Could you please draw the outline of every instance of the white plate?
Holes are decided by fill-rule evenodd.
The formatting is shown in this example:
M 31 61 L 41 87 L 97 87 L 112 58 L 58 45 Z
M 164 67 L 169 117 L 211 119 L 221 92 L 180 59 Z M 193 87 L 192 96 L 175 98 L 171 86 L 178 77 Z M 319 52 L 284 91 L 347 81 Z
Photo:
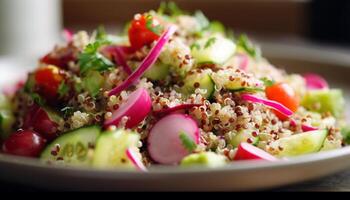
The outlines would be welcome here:
M 17 183 L 21 183 L 43 188 L 77 190 L 107 190 L 111 191 L 126 190 L 133 190 L 142 191 L 146 190 L 179 191 L 223 191 L 250 190 L 263 189 L 277 187 L 309 180 L 333 174 L 350 168 L 350 146 L 342 149 L 298 157 L 286 161 L 270 162 L 258 162 L 254 161 L 233 163 L 225 167 L 216 169 L 200 168 L 196 168 L 186 169 L 174 167 L 162 167 L 152 168 L 149 173 L 144 173 L 115 170 L 99 170 L 87 168 L 69 168 L 48 166 L 40 163 L 36 160 L 10 156 L 0 155 L 0 179 Z M 325 76 L 330 81 L 332 86 L 340 87 L 345 91 L 347 100 L 349 99 L 350 89 L 349 83 L 350 65 L 350 59 L 341 59 L 341 62 L 337 62 L 337 59 L 329 59 L 333 62 L 324 63 L 324 55 L 327 55 L 327 49 L 322 50 L 318 49 L 306 48 L 308 49 L 298 47 L 298 54 L 303 55 L 313 55 L 311 60 L 306 57 L 294 57 L 289 54 L 277 55 L 273 48 L 265 50 L 265 55 L 272 58 L 272 63 L 282 64 L 284 66 L 288 66 L 287 71 L 302 72 L 310 71 L 319 73 Z M 332 55 L 342 57 L 342 54 L 332 51 Z M 293 47 L 284 46 L 284 49 L 293 49 Z M 317 55 L 323 57 L 317 60 Z M 348 114 L 350 109 L 346 109 Z

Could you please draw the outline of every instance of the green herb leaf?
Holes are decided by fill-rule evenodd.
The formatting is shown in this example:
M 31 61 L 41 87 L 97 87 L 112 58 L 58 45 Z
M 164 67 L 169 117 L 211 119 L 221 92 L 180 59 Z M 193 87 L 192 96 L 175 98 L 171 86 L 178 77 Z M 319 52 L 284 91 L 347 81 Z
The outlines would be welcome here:
M 67 107 L 69 106 L 65 107 L 62 109 L 61 110 L 62 114 L 63 112 L 64 118 L 70 117 L 69 116 L 73 115 L 74 111 L 74 108 L 72 107 Z
M 162 26 L 159 24 L 155 26 L 154 27 L 153 20 L 153 16 L 151 15 L 147 15 L 146 18 L 146 28 L 156 34 L 159 35 L 162 33 Z
M 197 144 L 193 141 L 194 140 L 190 138 L 186 133 L 182 132 L 183 133 L 180 133 L 179 137 L 181 141 L 183 146 L 191 153 L 197 148 Z
M 242 34 L 239 38 L 237 42 L 237 45 L 242 48 L 252 57 L 257 59 L 261 58 L 261 52 L 260 48 L 251 43 L 251 42 L 246 35 Z
M 261 92 L 265 91 L 261 88 L 249 87 L 243 87 L 241 88 L 230 90 L 232 92 L 251 92 L 253 93 L 257 92 Z
M 341 129 L 341 133 L 343 137 L 343 139 L 346 144 L 350 144 L 350 126 L 346 126 Z
M 204 47 L 204 49 L 207 49 L 208 48 L 216 42 L 216 38 L 214 37 L 210 38 L 209 38 Z
M 45 104 L 45 100 L 37 93 L 32 93 L 28 94 L 30 95 L 34 102 L 40 106 L 44 106 Z
M 179 8 L 175 2 L 171 1 L 169 2 L 161 2 L 161 3 L 157 11 L 157 12 L 159 15 L 163 15 L 167 14 L 173 17 L 185 14 L 184 11 Z
M 98 52 L 99 48 L 103 45 L 110 44 L 110 42 L 106 40 L 96 40 L 94 43 L 88 44 L 84 50 L 79 56 L 80 73 L 83 74 L 90 70 L 95 70 L 101 72 L 108 70 L 110 68 L 114 67 L 114 64 L 108 59 L 100 53 Z
M 58 93 L 60 98 L 64 97 L 69 91 L 69 86 L 63 81 L 62 81 L 58 88 Z
M 200 50 L 200 45 L 197 43 L 193 43 L 190 47 L 191 50 L 195 49 Z
M 95 39 L 98 40 L 106 40 L 107 38 L 107 34 L 104 26 L 102 25 L 100 25 L 95 31 L 96 35 Z
M 263 82 L 266 87 L 269 87 L 275 84 L 275 82 L 276 81 L 272 80 L 269 79 L 265 77 L 263 78 L 259 79 Z
M 210 22 L 209 26 L 209 30 L 215 33 L 225 33 L 225 27 L 221 22 L 217 21 L 213 21 L 211 22 Z

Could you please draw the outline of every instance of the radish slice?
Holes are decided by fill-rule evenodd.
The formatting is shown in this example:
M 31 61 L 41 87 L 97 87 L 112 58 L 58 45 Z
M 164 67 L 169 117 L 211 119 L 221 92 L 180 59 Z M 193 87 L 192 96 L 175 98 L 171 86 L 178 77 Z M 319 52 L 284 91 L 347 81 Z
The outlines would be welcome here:
M 243 54 L 239 54 L 238 56 L 239 60 L 239 68 L 243 70 L 244 71 L 246 71 L 248 66 L 249 61 L 249 57 L 247 55 Z
M 63 31 L 63 35 L 67 43 L 68 41 L 68 43 L 71 42 L 72 42 L 73 38 L 73 32 L 72 31 L 68 29 L 64 29 Z
M 109 96 L 117 94 L 126 89 L 131 85 L 135 83 L 144 73 L 144 72 L 154 64 L 159 56 L 163 47 L 167 43 L 171 36 L 175 33 L 176 29 L 175 25 L 171 25 L 163 34 L 159 39 L 156 44 L 151 50 L 150 52 L 137 69 L 120 85 L 116 87 L 109 92 Z
M 178 164 L 183 158 L 189 154 L 188 150 L 184 147 L 180 139 L 180 134 L 182 133 L 187 134 L 189 138 L 192 138 L 197 145 L 199 142 L 199 129 L 197 124 L 192 118 L 187 115 L 181 114 L 171 114 L 166 116 L 156 123 L 150 132 L 148 139 L 148 150 L 152 159 L 158 163 L 171 165 Z
M 282 114 L 288 117 L 289 117 L 294 114 L 293 113 L 291 110 L 278 102 L 270 100 L 263 99 L 259 97 L 253 95 L 247 94 L 242 94 L 241 96 L 242 100 L 249 101 L 255 103 L 260 103 L 272 108 L 278 111 Z
M 122 66 L 122 69 L 129 75 L 133 74 L 132 73 L 132 69 L 131 68 L 127 63 L 125 59 L 126 50 L 126 47 L 122 46 L 109 46 L 101 50 L 108 54 L 112 56 L 115 60 L 115 62 Z
M 129 148 L 126 150 L 126 154 L 128 158 L 136 168 L 137 169 L 141 171 L 142 171 L 146 172 L 147 170 L 147 169 L 143 163 L 142 162 L 139 155 L 133 150 L 134 149 Z
M 325 89 L 329 88 L 327 81 L 322 77 L 320 75 L 314 74 L 308 73 L 310 74 L 306 74 L 303 76 L 306 82 L 306 85 L 308 89 L 312 90 Z
M 238 149 L 234 158 L 234 160 L 261 160 L 274 161 L 278 160 L 278 159 L 266 152 L 248 143 L 241 143 L 238 148 Z
M 161 117 L 171 113 L 173 113 L 177 111 L 182 110 L 190 109 L 194 107 L 198 107 L 203 105 L 201 104 L 182 104 L 169 108 L 163 109 L 158 111 L 154 111 L 153 114 L 153 115 L 157 117 Z
M 311 126 L 302 124 L 301 127 L 302 131 L 305 132 L 313 131 L 318 130 L 318 128 Z M 296 125 L 297 127 L 297 124 L 295 120 L 293 119 L 290 120 L 290 125 L 295 127 Z
M 121 120 L 124 116 L 128 116 L 128 120 L 125 126 L 127 128 L 132 128 L 139 124 L 149 113 L 151 110 L 151 98 L 147 90 L 143 88 L 140 88 L 135 91 L 131 93 L 126 101 L 120 105 L 118 109 L 114 111 L 111 118 L 105 121 L 104 126 L 107 127 L 111 125 L 113 125 L 118 126 Z

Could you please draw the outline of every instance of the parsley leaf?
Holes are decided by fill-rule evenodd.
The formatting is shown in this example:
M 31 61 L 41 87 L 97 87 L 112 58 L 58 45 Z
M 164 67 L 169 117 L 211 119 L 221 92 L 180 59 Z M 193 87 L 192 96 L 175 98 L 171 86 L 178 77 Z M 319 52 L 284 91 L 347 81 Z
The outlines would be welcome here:
M 37 93 L 32 93 L 28 94 L 30 95 L 34 102 L 40 106 L 44 106 L 45 102 L 45 100 Z
M 205 44 L 204 49 L 207 49 L 208 48 L 216 42 L 216 38 L 214 37 L 210 38 L 209 38 L 207 42 Z
M 200 50 L 200 45 L 197 43 L 193 43 L 190 47 L 191 50 L 195 49 Z
M 147 15 L 146 18 L 146 28 L 156 34 L 159 35 L 162 33 L 162 26 L 159 24 L 158 23 L 155 27 L 153 23 L 154 22 L 153 20 L 153 16 L 151 15 Z
M 114 64 L 107 58 L 100 53 L 98 52 L 99 48 L 103 45 L 109 44 L 110 42 L 106 40 L 96 40 L 96 41 L 87 45 L 84 50 L 79 56 L 80 73 L 83 74 L 90 70 L 95 70 L 100 72 L 108 70 L 110 68 L 114 67 Z
M 179 137 L 181 141 L 183 146 L 191 153 L 192 152 L 197 148 L 197 144 L 193 141 L 194 140 L 190 138 L 186 133 L 182 132 L 183 133 L 180 133 Z
M 71 107 L 68 106 L 63 108 L 62 107 L 61 112 L 63 112 L 64 119 L 65 118 L 66 118 L 72 115 L 73 115 L 74 111 L 74 109 L 75 108 Z
M 263 78 L 259 79 L 263 82 L 266 87 L 269 87 L 275 84 L 275 82 L 276 81 L 272 80 L 269 79 L 265 77 Z
M 64 97 L 69 91 L 69 88 L 67 84 L 63 81 L 62 81 L 58 88 L 58 93 L 60 98 Z
M 260 48 L 251 43 L 251 42 L 246 35 L 242 34 L 239 38 L 237 42 L 237 45 L 242 48 L 252 57 L 258 59 L 261 57 L 261 52 Z
M 176 16 L 183 15 L 184 13 L 177 5 L 175 2 L 171 1 L 169 2 L 162 2 L 159 7 L 157 11 L 157 13 L 161 15 L 165 14 L 169 14 L 171 16 Z
M 96 36 L 95 37 L 96 40 L 106 40 L 107 38 L 107 34 L 104 26 L 102 25 L 100 25 L 95 31 Z

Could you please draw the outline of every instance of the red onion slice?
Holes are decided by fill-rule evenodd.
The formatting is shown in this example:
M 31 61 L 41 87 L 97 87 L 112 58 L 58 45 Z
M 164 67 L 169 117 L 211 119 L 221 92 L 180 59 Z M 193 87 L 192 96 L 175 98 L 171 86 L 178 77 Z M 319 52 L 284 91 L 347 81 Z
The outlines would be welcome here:
M 141 159 L 133 149 L 129 148 L 126 150 L 126 154 L 128 158 L 131 162 L 136 168 L 137 169 L 141 171 L 145 171 L 144 172 L 148 171 L 144 164 L 142 163 Z
M 176 105 L 176 106 L 164 109 L 158 111 L 154 111 L 153 114 L 153 115 L 157 117 L 161 117 L 171 113 L 173 113 L 177 111 L 190 109 L 194 107 L 198 107 L 203 105 L 201 104 L 179 104 L 181 105 Z
M 238 148 L 236 154 L 234 158 L 234 160 L 259 160 L 274 161 L 279 160 L 270 154 L 248 143 L 241 143 Z
M 306 82 L 306 85 L 308 89 L 313 90 L 325 89 L 329 88 L 329 86 L 326 80 L 322 77 L 320 75 L 309 73 L 310 74 L 306 74 L 303 76 Z

